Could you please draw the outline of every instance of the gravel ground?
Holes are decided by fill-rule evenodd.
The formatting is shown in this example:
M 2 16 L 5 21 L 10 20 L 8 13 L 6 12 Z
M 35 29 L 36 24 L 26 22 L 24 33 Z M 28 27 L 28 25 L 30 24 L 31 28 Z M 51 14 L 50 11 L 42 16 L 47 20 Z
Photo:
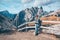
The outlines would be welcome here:
M 37 36 L 34 35 L 34 32 L 30 31 L 28 32 L 15 32 L 8 34 L 10 33 L 6 33 L 0 34 L 0 40 L 58 40 L 55 36 L 47 34 L 42 33 Z

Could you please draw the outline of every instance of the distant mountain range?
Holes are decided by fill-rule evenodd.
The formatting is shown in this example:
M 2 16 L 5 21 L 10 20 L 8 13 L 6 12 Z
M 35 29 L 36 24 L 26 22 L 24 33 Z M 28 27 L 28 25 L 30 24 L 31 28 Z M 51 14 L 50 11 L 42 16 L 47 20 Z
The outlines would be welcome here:
M 28 19 L 29 17 L 29 21 L 33 21 L 34 20 L 36 15 L 39 14 L 37 15 L 43 16 L 48 14 L 48 12 L 42 10 L 44 9 L 41 7 L 40 8 L 36 7 L 31 7 L 33 8 L 28 8 L 19 12 L 18 14 L 12 14 L 7 11 L 8 10 L 2 11 L 1 10 L 0 15 L 2 15 L 8 19 L 6 20 L 11 20 L 9 22 L 13 24 L 11 25 L 15 25 L 17 27 L 27 21 L 28 21 L 27 17 Z

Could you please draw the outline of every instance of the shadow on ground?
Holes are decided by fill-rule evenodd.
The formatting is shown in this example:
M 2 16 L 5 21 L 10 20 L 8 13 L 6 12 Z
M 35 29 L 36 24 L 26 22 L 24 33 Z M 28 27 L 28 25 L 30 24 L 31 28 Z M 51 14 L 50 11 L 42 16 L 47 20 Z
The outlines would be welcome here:
M 15 32 L 14 30 L 7 30 L 1 31 L 0 29 L 0 34 L 9 35 L 16 33 Z

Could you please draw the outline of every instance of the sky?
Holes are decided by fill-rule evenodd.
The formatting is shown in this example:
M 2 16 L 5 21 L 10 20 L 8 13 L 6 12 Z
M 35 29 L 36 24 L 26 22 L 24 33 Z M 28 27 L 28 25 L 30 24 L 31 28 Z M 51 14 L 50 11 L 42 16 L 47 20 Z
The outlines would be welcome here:
M 60 0 L 0 0 L 0 11 L 8 10 L 10 13 L 14 14 L 18 13 L 22 10 L 27 9 L 25 8 L 38 7 L 42 6 L 44 11 L 49 11 L 47 12 L 51 11 L 55 10 L 54 11 L 58 9 L 60 9 Z

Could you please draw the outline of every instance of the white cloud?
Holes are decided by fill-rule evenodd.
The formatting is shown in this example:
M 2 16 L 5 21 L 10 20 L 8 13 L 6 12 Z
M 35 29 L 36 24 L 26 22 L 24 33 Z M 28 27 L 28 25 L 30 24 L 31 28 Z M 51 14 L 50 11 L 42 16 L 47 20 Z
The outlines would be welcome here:
M 53 1 L 51 0 L 35 0 L 34 5 L 35 6 L 44 5 L 49 3 Z
M 15 9 L 15 7 L 11 5 L 12 6 L 7 7 L 7 9 L 10 13 L 15 14 L 19 12 L 17 9 L 16 7 Z
M 49 4 L 50 5 L 51 3 L 53 4 L 53 5 L 50 6 L 53 6 L 52 8 L 55 8 L 55 9 L 60 8 L 59 3 L 60 3 L 60 0 L 0 0 L 0 12 L 1 10 L 8 10 L 9 12 L 11 12 L 11 13 L 17 13 L 22 10 L 26 9 L 26 8 L 29 8 L 33 6 L 34 7 L 34 6 L 39 6 L 40 7 L 40 5 L 43 5 L 44 6 L 45 5 L 45 6 L 48 6 L 46 4 Z M 55 6 L 55 7 L 53 6 L 54 4 L 53 3 L 55 3 L 55 1 L 57 2 L 59 2 L 58 4 L 55 4 L 55 5 L 58 5 L 59 7 L 57 7 Z M 48 11 L 48 7 L 46 7 Z M 52 2 L 54 2 L 52 3 Z M 50 9 L 49 10 L 50 10 Z
M 28 3 L 32 1 L 33 0 L 21 0 L 22 3 Z

